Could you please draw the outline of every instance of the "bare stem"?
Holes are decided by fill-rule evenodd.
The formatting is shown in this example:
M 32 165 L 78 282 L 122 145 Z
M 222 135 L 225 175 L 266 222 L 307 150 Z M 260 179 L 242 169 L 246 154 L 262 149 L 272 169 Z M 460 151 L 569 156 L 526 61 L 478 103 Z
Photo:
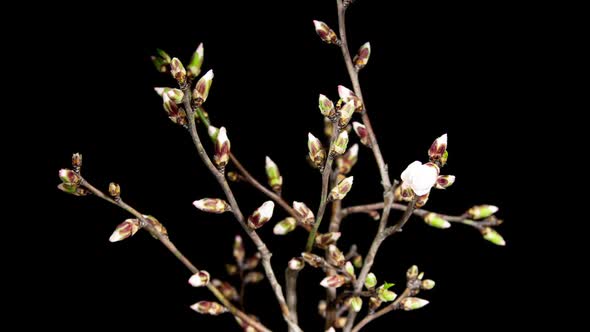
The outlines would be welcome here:
M 291 319 L 295 324 L 298 324 L 297 305 L 297 282 L 299 271 L 295 271 L 287 268 L 285 272 L 286 280 L 286 290 L 287 302 Z M 288 331 L 292 332 L 294 331 L 290 326 Z
M 336 298 L 337 290 L 334 288 L 326 288 L 326 304 L 327 302 L 326 314 L 325 329 L 327 330 L 332 327 L 336 319 L 338 318 L 336 308 Z M 337 200 L 332 203 L 332 207 L 331 216 L 329 227 L 329 232 L 339 232 L 340 227 L 341 215 L 341 200 Z M 339 172 L 336 168 L 332 174 L 332 187 L 336 186 Z M 327 277 L 335 274 L 336 273 L 332 270 L 327 270 Z M 325 257 L 328 258 L 328 254 L 326 251 Z M 354 248 L 356 253 L 356 245 Z
M 308 237 L 306 248 L 306 252 L 310 252 L 313 248 L 314 242 L 324 214 L 325 212 L 328 201 L 328 193 L 330 181 L 330 177 L 334 156 L 332 152 L 334 143 L 339 134 L 339 127 L 336 122 L 332 121 L 333 129 L 329 147 L 327 160 L 324 167 L 322 171 L 322 188 L 321 192 L 320 205 L 318 211 L 316 215 L 316 219 L 312 229 Z
M 406 288 L 402 294 L 393 302 L 387 306 L 373 314 L 370 314 L 364 317 L 352 330 L 352 332 L 356 332 L 360 331 L 363 327 L 372 321 L 394 310 L 399 309 L 401 301 L 403 300 L 411 294 L 411 288 Z
M 115 200 L 108 196 L 81 177 L 81 186 L 87 189 L 96 196 L 123 209 L 137 218 L 141 221 L 143 226 L 147 231 L 158 239 L 180 262 L 188 268 L 192 274 L 198 273 L 199 269 L 190 262 L 190 260 L 183 255 L 170 240 L 169 237 L 160 232 L 153 226 L 151 221 L 138 211 L 121 200 Z M 260 323 L 254 320 L 249 316 L 237 308 L 227 299 L 223 295 L 216 287 L 209 283 L 207 287 L 213 294 L 233 315 L 238 317 L 259 331 L 266 332 L 270 332 L 270 330 Z
M 191 103 L 191 92 L 189 88 L 185 88 L 183 102 L 187 113 L 188 121 L 188 128 L 199 156 L 218 182 L 224 192 L 229 203 L 232 209 L 232 212 L 239 223 L 255 244 L 261 255 L 262 263 L 264 270 L 279 303 L 283 317 L 286 323 L 296 331 L 301 331 L 297 324 L 291 321 L 289 310 L 280 285 L 277 280 L 271 264 L 271 254 L 265 244 L 255 231 L 249 228 L 232 191 L 223 173 L 217 169 L 206 152 L 198 133 L 195 121 L 195 113 L 192 108 Z

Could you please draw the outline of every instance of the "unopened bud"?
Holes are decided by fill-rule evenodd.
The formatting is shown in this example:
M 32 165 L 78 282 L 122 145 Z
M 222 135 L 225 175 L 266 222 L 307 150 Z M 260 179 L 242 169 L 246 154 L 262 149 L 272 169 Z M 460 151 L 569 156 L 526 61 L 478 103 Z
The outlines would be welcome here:
M 300 271 L 305 265 L 303 259 L 301 258 L 295 257 L 297 258 L 292 258 L 288 263 L 288 268 L 291 270 L 296 271 Z
M 238 173 L 234 171 L 230 171 L 229 173 L 228 171 L 226 175 L 228 180 L 232 182 L 238 182 L 240 179 Z
M 365 287 L 370 290 L 375 288 L 373 287 L 375 287 L 377 283 L 377 279 L 374 273 L 370 272 L 367 276 L 364 283 Z
M 188 281 L 191 286 L 196 287 L 200 287 L 205 286 L 209 283 L 210 279 L 210 274 L 206 271 L 202 270 L 197 273 L 191 276 Z
M 281 176 L 277 165 L 267 156 L 265 160 L 265 168 L 268 180 L 268 182 L 271 187 L 275 192 L 280 193 L 282 188 L 283 181 L 283 177 Z
M 155 56 L 151 56 L 151 59 L 154 65 L 158 71 L 162 72 L 166 72 L 167 70 L 167 66 L 170 64 L 171 60 L 170 56 L 164 51 L 160 49 L 156 49 L 157 55 Z
M 347 317 L 338 317 L 334 323 L 334 327 L 337 328 L 341 329 L 345 327 L 347 321 Z
M 315 219 L 315 217 L 313 213 L 306 204 L 302 202 L 294 201 L 293 203 L 293 207 L 297 213 L 300 217 L 303 223 L 306 224 L 310 225 L 314 223 Z
M 263 280 L 264 280 L 264 275 L 260 272 L 249 272 L 244 278 L 244 283 L 257 283 Z
M 305 252 L 301 254 L 301 255 L 304 261 L 310 265 L 311 266 L 317 268 L 322 266 L 323 258 L 317 255 Z
M 186 113 L 183 109 L 178 107 L 177 103 L 173 100 L 171 98 L 168 94 L 163 94 L 163 106 L 168 116 L 172 122 L 178 124 L 182 125 L 186 124 Z
M 229 156 L 231 145 L 227 135 L 225 127 L 220 127 L 215 144 L 215 150 L 214 161 L 217 166 L 220 170 L 224 169 L 227 164 L 229 160 Z
M 427 280 L 423 280 L 421 284 L 421 289 L 426 290 L 430 290 L 434 288 L 435 286 L 435 281 L 434 281 L 430 279 L 425 279 Z
M 214 76 L 213 70 L 209 70 L 208 72 L 199 79 L 193 91 L 193 99 L 196 103 L 199 106 L 204 103 L 207 99 Z
M 362 268 L 363 264 L 363 260 L 361 255 L 355 255 L 352 260 L 353 264 L 356 268 Z
M 429 157 L 431 161 L 433 161 L 440 160 L 444 154 L 447 148 L 447 134 L 444 134 L 435 140 L 432 144 L 428 152 Z
M 408 280 L 411 280 L 416 279 L 419 273 L 418 267 L 416 265 L 412 265 L 407 271 L 406 276 Z
M 359 312 L 361 310 L 363 302 L 361 298 L 358 296 L 354 296 L 349 299 L 349 304 L 355 312 Z
M 321 281 L 320 285 L 326 288 L 336 288 L 340 287 L 348 282 L 347 278 L 341 275 L 334 275 L 326 277 Z
M 72 167 L 75 169 L 79 169 L 82 165 L 82 155 L 79 153 L 74 153 L 72 156 Z
M 505 246 L 506 243 L 502 236 L 496 231 L 492 228 L 488 227 L 486 227 L 481 231 L 484 238 L 485 239 L 490 242 L 499 246 Z
M 338 88 L 338 93 L 340 98 L 343 102 L 347 103 L 355 97 L 356 97 L 355 93 L 351 90 L 342 85 L 339 85 Z
M 201 301 L 192 305 L 191 308 L 192 309 L 197 312 L 202 314 L 206 314 L 216 316 L 220 314 L 224 313 L 228 311 L 225 307 L 215 302 L 207 301 Z
M 321 39 L 323 41 L 329 44 L 338 44 L 338 39 L 336 34 L 328 25 L 321 21 L 313 20 L 314 25 L 316 32 Z
M 323 170 L 325 159 L 326 161 L 326 153 L 322 146 L 321 141 L 312 134 L 308 132 L 308 143 L 309 157 L 313 164 L 321 170 Z
M 276 235 L 285 235 L 291 232 L 296 228 L 297 222 L 295 218 L 291 217 L 287 217 L 281 221 L 276 224 L 273 229 L 273 233 Z
M 370 57 L 371 48 L 369 42 L 367 42 L 361 46 L 353 60 L 355 67 L 358 71 L 365 67 Z
M 230 206 L 225 200 L 213 198 L 202 198 L 204 199 L 197 200 L 192 203 L 197 208 L 202 211 L 211 213 L 220 214 L 231 210 Z
M 315 239 L 316 244 L 319 248 L 324 249 L 328 248 L 329 245 L 336 243 L 336 241 L 340 238 L 341 234 L 340 232 L 328 232 L 330 233 L 321 234 L 317 235 Z
M 497 206 L 491 205 L 478 205 L 480 206 L 475 206 L 471 208 L 468 210 L 468 214 L 474 219 L 481 219 L 486 218 L 496 213 L 499 209 Z
M 343 266 L 345 263 L 345 257 L 343 253 L 337 248 L 337 246 L 332 244 L 328 246 L 328 255 L 329 261 L 333 264 L 337 266 Z
M 233 276 L 237 274 L 238 273 L 238 269 L 237 265 L 233 264 L 226 264 L 225 266 L 226 268 L 226 273 L 227 271 L 228 275 Z
M 379 291 L 378 289 L 378 295 L 379 299 L 383 302 L 389 302 L 393 301 L 397 298 L 397 294 L 395 292 L 387 290 L 380 289 Z
M 211 282 L 213 286 L 215 286 L 223 295 L 225 297 L 231 300 L 237 300 L 239 299 L 239 295 L 237 291 L 230 283 L 216 279 L 213 279 Z
M 179 89 L 169 89 L 166 93 L 166 94 L 174 103 L 178 104 L 182 103 L 184 97 L 184 93 Z
M 445 229 L 451 227 L 451 223 L 444 219 L 439 215 L 431 212 L 425 215 L 424 218 L 425 223 L 431 226 L 436 228 Z
M 150 215 L 143 215 L 152 226 L 156 232 L 165 237 L 167 237 L 168 236 L 167 229 L 154 217 Z M 154 238 L 158 239 L 155 235 L 151 234 Z
M 400 304 L 403 309 L 407 311 L 409 311 L 419 309 L 425 306 L 429 303 L 429 301 L 419 298 L 412 297 L 408 297 L 404 299 L 403 299 Z
M 197 48 L 195 52 L 194 52 L 190 61 L 187 67 L 188 72 L 188 76 L 191 78 L 195 78 L 196 77 L 200 74 L 202 65 L 204 58 L 204 50 L 203 43 L 200 43 Z
M 86 196 L 89 192 L 84 188 L 77 186 L 79 185 L 62 183 L 57 186 L 59 190 L 60 190 L 66 193 L 71 194 L 75 196 Z
M 243 245 L 243 241 L 241 236 L 240 235 L 236 235 L 234 239 L 233 248 L 233 255 L 237 263 L 240 265 L 243 263 L 245 255 L 245 249 Z
M 325 300 L 320 300 L 318 303 L 318 311 L 319 315 L 325 317 L 327 306 L 327 304 Z
M 67 169 L 61 169 L 59 172 L 59 176 L 61 180 L 64 184 L 73 185 L 77 185 L 80 183 L 81 179 L 79 175 L 75 172 L 73 170 Z
M 420 272 L 417 277 L 418 280 L 422 280 L 424 276 L 424 272 Z
M 333 146 L 333 150 L 334 154 L 339 155 L 343 155 L 346 150 L 348 144 L 348 140 L 349 140 L 347 131 L 341 131 L 335 141 Z
M 255 269 L 258 265 L 260 261 L 260 253 L 257 253 L 247 258 L 246 259 L 244 263 L 244 269 L 247 270 L 251 270 Z
M 127 219 L 116 227 L 115 231 L 112 234 L 109 239 L 110 242 L 117 242 L 123 240 L 132 236 L 141 228 L 140 223 L 138 219 Z
M 347 152 L 343 155 L 336 159 L 336 163 L 338 168 L 339 174 L 345 175 L 349 173 L 358 160 L 358 148 L 359 150 L 358 144 L 354 144 L 353 146 L 349 148 Z
M 353 122 L 353 129 L 359 138 L 361 143 L 366 146 L 370 146 L 370 142 L 369 140 L 368 133 L 365 126 L 362 124 L 358 122 Z
M 333 119 L 336 113 L 336 111 L 333 102 L 324 95 L 320 93 L 319 98 L 319 107 L 320 111 L 323 115 L 329 119 Z
M 110 196 L 115 198 L 119 197 L 121 192 L 120 185 L 116 183 L 112 182 L 109 185 L 108 189 Z
M 356 109 L 356 105 L 352 102 L 347 102 L 340 110 L 340 116 L 339 121 L 338 123 L 340 128 L 344 128 L 347 126 L 351 119 Z
M 186 71 L 183 65 L 179 59 L 177 58 L 173 58 L 170 64 L 170 71 L 172 75 L 177 81 L 179 85 L 184 85 L 186 82 Z
M 351 190 L 353 182 L 354 177 L 352 176 L 346 178 L 338 183 L 338 185 L 332 189 L 328 197 L 332 200 L 342 200 L 348 193 Z
M 435 186 L 435 188 L 440 189 L 445 189 L 451 186 L 455 181 L 455 176 L 451 175 L 442 175 L 438 176 Z
M 270 201 L 267 201 L 254 211 L 254 212 L 248 219 L 248 224 L 250 228 L 254 229 L 258 229 L 270 220 L 273 214 L 274 206 L 274 202 Z
M 355 276 L 355 270 L 353 264 L 349 261 L 347 261 L 344 267 L 345 270 L 350 277 L 354 278 Z
M 441 158 L 440 157 L 440 162 L 441 166 L 443 166 L 447 163 L 448 157 L 448 150 L 446 150 Z

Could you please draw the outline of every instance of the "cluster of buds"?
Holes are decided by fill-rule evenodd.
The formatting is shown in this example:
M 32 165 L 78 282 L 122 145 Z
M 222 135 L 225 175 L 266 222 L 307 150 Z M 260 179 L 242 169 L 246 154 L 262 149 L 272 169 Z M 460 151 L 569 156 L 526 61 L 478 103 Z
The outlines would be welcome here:
M 364 68 L 367 64 L 369 60 L 371 51 L 370 43 L 368 42 L 367 42 L 361 46 L 353 59 L 353 62 L 357 71 L 359 71 Z
M 294 201 L 292 205 L 294 210 L 295 210 L 301 219 L 302 223 L 309 225 L 313 224 L 315 220 L 315 216 L 311 210 L 306 204 L 302 202 Z
M 220 314 L 224 313 L 228 311 L 225 307 L 216 302 L 206 301 L 201 301 L 192 305 L 191 308 L 192 309 L 197 312 L 202 314 L 206 314 L 216 316 Z
M 322 145 L 320 140 L 312 134 L 308 132 L 308 142 L 309 158 L 314 165 L 322 171 L 323 171 L 324 165 L 326 158 L 326 152 Z
M 440 189 L 444 189 L 455 183 L 455 177 L 451 175 L 440 175 L 440 167 L 442 164 L 440 161 L 441 156 L 446 152 L 447 140 L 447 135 L 445 134 L 435 140 L 429 152 L 430 162 L 423 164 L 419 161 L 415 161 L 408 166 L 401 174 L 402 183 L 400 187 L 400 191 L 396 196 L 405 201 L 411 201 L 417 195 L 416 207 L 421 207 L 425 205 L 429 198 L 430 190 L 434 187 Z
M 252 229 L 257 229 L 261 227 L 270 220 L 273 214 L 274 206 L 274 201 L 267 201 L 262 204 L 259 208 L 254 211 L 252 215 L 248 219 L 248 226 Z
M 280 174 L 278 166 L 267 156 L 265 160 L 265 170 L 268 178 L 268 182 L 271 187 L 276 193 L 280 194 L 282 190 L 283 178 Z
M 330 44 L 334 44 L 338 45 L 339 41 L 335 32 L 325 23 L 321 21 L 315 20 L 313 20 L 314 27 L 316 32 L 323 42 Z
M 219 214 L 232 210 L 230 206 L 225 200 L 214 198 L 202 198 L 204 199 L 197 200 L 192 203 L 198 209 L 205 212 Z
M 343 174 L 344 175 L 349 174 L 353 167 L 358 161 L 358 152 L 359 148 L 358 144 L 354 144 L 353 146 L 349 148 L 347 152 L 343 155 L 336 159 L 336 163 L 338 170 L 339 174 Z
M 330 191 L 329 195 L 329 199 L 333 201 L 338 200 L 342 200 L 348 193 L 351 190 L 353 182 L 354 177 L 350 176 L 340 181 L 337 186 L 336 186 Z

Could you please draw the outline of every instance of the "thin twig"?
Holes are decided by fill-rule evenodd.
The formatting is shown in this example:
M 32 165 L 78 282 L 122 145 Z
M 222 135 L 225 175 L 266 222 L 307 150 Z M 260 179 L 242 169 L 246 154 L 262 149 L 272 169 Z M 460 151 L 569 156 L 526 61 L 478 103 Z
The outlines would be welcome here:
M 394 310 L 399 309 L 401 301 L 403 300 L 411 294 L 411 288 L 406 288 L 402 294 L 393 302 L 387 306 L 373 314 L 370 314 L 364 317 L 352 330 L 352 332 L 356 332 L 360 331 L 363 327 L 372 321 Z
M 194 274 L 199 273 L 199 269 L 190 262 L 176 247 L 167 236 L 158 231 L 153 225 L 151 221 L 138 211 L 121 200 L 114 200 L 92 185 L 80 176 L 81 179 L 80 186 L 86 188 L 96 196 L 123 209 L 137 218 L 141 221 L 147 231 L 158 239 L 174 256 Z M 271 332 L 266 327 L 235 307 L 216 287 L 210 283 L 206 286 L 213 294 L 233 315 L 238 317 L 249 325 L 262 332 Z
M 365 259 L 364 264 L 354 285 L 354 291 L 357 293 L 361 291 L 365 279 L 373 265 L 376 255 L 381 245 L 386 238 L 401 230 L 411 216 L 418 198 L 415 194 L 401 218 L 395 225 L 389 227 L 378 233 L 373 241 Z M 347 321 L 343 331 L 350 332 L 357 314 L 354 310 L 349 310 Z
M 327 330 L 334 325 L 335 321 L 338 317 L 336 309 L 336 302 L 335 302 L 337 291 L 335 288 L 326 288 L 326 304 L 327 302 L 325 328 Z M 332 203 L 331 216 L 329 227 L 329 232 L 339 232 L 340 228 L 341 214 L 341 200 L 337 200 Z M 332 174 L 332 187 L 336 186 L 339 172 L 336 168 Z M 335 272 L 331 270 L 327 270 L 327 276 L 335 275 Z M 326 259 L 328 256 L 328 251 L 325 254 Z M 355 253 L 356 251 L 356 245 L 355 248 Z
M 322 171 L 322 188 L 321 193 L 320 204 L 318 211 L 316 215 L 316 219 L 312 229 L 308 237 L 306 247 L 306 252 L 310 252 L 313 248 L 313 245 L 327 205 L 328 201 L 328 193 L 330 181 L 330 176 L 332 169 L 332 165 L 334 160 L 333 147 L 335 141 L 338 136 L 340 131 L 339 127 L 335 121 L 332 122 L 333 130 L 332 135 L 330 141 L 328 152 L 327 160 L 324 167 Z
M 227 199 L 232 209 L 232 212 L 239 223 L 255 244 L 261 255 L 262 263 L 264 270 L 279 303 L 283 317 L 286 323 L 296 331 L 302 331 L 296 324 L 291 321 L 289 310 L 280 285 L 277 280 L 271 264 L 271 254 L 266 245 L 254 230 L 249 228 L 232 191 L 223 173 L 218 170 L 212 162 L 205 150 L 197 130 L 195 119 L 195 113 L 191 104 L 191 92 L 189 88 L 183 89 L 184 95 L 183 103 L 188 116 L 188 128 L 199 156 L 218 182 L 224 192 Z
M 290 316 L 292 320 L 295 324 L 298 324 L 297 305 L 297 280 L 299 272 L 291 269 L 287 268 L 285 272 L 286 284 L 286 291 L 287 303 L 289 310 Z M 294 331 L 290 326 L 289 328 L 290 332 Z

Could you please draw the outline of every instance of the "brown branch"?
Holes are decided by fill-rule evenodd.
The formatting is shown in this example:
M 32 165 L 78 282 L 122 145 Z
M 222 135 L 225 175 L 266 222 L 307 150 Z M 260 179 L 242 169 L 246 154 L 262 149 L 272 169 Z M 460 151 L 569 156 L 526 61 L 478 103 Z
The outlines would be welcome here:
M 401 230 L 411 216 L 415 206 L 418 196 L 414 194 L 414 197 L 398 222 L 394 225 L 389 227 L 378 233 L 373 241 L 365 259 L 364 264 L 354 285 L 354 291 L 357 293 L 361 291 L 366 277 L 370 271 L 374 262 L 377 253 L 381 245 L 386 238 Z M 347 321 L 343 331 L 350 332 L 357 314 L 354 310 L 349 310 Z
M 393 302 L 384 308 L 374 313 L 375 314 L 370 314 L 364 317 L 352 330 L 352 332 L 356 332 L 360 331 L 363 327 L 372 321 L 394 310 L 399 309 L 401 301 L 407 297 L 411 294 L 411 288 L 406 288 L 402 294 Z
M 332 165 L 334 160 L 333 147 L 335 141 L 338 136 L 340 131 L 339 127 L 335 121 L 332 121 L 333 130 L 329 145 L 328 152 L 327 160 L 322 171 L 322 188 L 321 193 L 320 204 L 318 211 L 316 215 L 316 219 L 312 229 L 308 237 L 306 248 L 306 252 L 311 252 L 313 248 L 313 245 L 327 205 L 328 201 L 328 193 L 330 181 L 330 176 L 332 169 Z
M 191 263 L 189 259 L 180 252 L 167 236 L 158 231 L 153 225 L 151 221 L 138 211 L 121 200 L 122 199 L 115 200 L 103 193 L 80 176 L 81 179 L 80 186 L 86 188 L 96 196 L 104 200 L 121 208 L 134 216 L 140 220 L 143 226 L 147 231 L 158 239 L 177 259 L 194 274 L 198 273 L 199 269 Z M 271 332 L 266 327 L 235 307 L 216 287 L 209 283 L 206 286 L 213 294 L 231 313 L 259 331 L 266 332 Z
M 255 244 L 261 255 L 262 263 L 264 270 L 279 303 L 284 320 L 288 325 L 296 331 L 302 331 L 296 324 L 291 321 L 289 310 L 280 285 L 277 280 L 271 264 L 271 257 L 272 255 L 265 244 L 255 231 L 249 228 L 232 191 L 223 173 L 217 169 L 206 152 L 198 133 L 195 121 L 195 113 L 191 105 L 191 92 L 189 87 L 183 89 L 184 95 L 183 103 L 188 116 L 188 128 L 194 144 L 201 159 L 213 175 L 221 187 L 232 209 L 232 212 L 239 223 Z
M 286 284 L 286 291 L 287 303 L 291 319 L 295 324 L 298 324 L 297 305 L 297 280 L 299 271 L 291 270 L 288 266 L 285 272 Z M 289 327 L 289 331 L 292 332 L 295 330 Z

